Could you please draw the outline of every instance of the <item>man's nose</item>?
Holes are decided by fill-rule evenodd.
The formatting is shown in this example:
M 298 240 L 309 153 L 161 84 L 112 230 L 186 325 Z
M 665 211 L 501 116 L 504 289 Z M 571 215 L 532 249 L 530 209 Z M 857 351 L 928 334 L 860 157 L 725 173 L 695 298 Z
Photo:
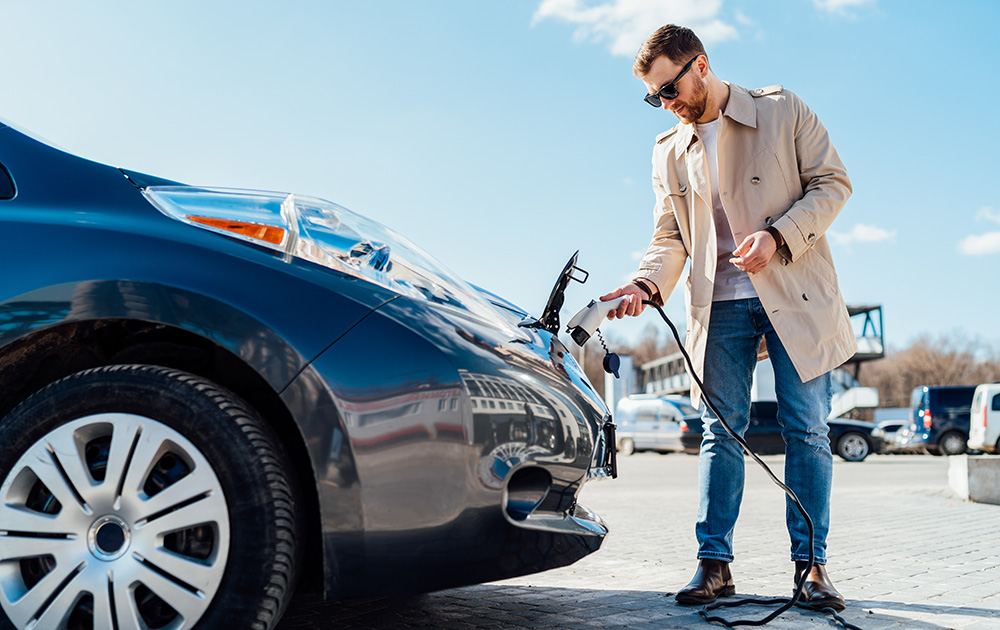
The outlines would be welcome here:
M 670 111 L 672 103 L 674 99 L 666 99 L 662 96 L 660 96 L 661 106 L 664 110 Z

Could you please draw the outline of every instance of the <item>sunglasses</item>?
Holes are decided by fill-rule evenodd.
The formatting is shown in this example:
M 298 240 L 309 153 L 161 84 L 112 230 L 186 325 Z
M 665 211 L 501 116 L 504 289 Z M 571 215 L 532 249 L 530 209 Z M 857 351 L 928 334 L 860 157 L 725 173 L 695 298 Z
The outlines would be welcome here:
M 700 55 L 698 55 L 687 63 L 673 80 L 662 87 L 655 93 L 645 95 L 644 100 L 652 106 L 657 107 L 662 107 L 661 99 L 672 100 L 677 98 L 679 94 L 676 84 L 686 73 L 690 68 L 693 63 Z

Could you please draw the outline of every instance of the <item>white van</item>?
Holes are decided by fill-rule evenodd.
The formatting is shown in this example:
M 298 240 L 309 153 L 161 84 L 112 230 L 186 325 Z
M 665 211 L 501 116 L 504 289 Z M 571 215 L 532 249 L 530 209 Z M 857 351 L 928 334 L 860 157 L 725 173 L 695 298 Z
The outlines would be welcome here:
M 970 412 L 970 430 L 968 444 L 970 449 L 1000 454 L 1000 383 L 980 384 L 975 391 Z
M 682 451 L 680 422 L 688 418 L 701 417 L 701 413 L 690 405 L 690 399 L 680 396 L 633 395 L 622 399 L 617 404 L 614 417 L 619 452 L 624 455 L 631 455 L 634 451 L 647 450 L 663 452 Z

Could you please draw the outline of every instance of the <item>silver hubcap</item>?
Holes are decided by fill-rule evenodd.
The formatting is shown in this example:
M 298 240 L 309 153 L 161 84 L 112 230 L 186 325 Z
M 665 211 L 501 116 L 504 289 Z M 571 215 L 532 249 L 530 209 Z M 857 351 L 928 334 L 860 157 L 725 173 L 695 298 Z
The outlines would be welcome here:
M 958 454 L 964 452 L 965 448 L 965 442 L 959 435 L 951 434 L 945 437 L 942 447 L 946 454 Z
M 856 436 L 849 436 L 844 440 L 843 450 L 845 455 L 852 459 L 857 459 L 866 456 L 869 448 L 863 438 Z
M 155 420 L 130 414 L 101 414 L 82 418 L 51 431 L 22 454 L 0 487 L 0 605 L 18 630 L 58 630 L 96 629 L 145 630 L 150 627 L 180 630 L 192 627 L 202 616 L 219 589 L 228 554 L 230 534 L 227 505 L 218 478 L 201 452 L 179 432 Z

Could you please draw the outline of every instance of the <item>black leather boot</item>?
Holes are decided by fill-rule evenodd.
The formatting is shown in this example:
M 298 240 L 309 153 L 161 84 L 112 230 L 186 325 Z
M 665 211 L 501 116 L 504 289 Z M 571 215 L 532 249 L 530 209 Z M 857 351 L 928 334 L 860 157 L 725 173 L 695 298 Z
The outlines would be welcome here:
M 830 608 L 836 611 L 843 611 L 846 605 L 845 600 L 833 585 L 825 569 L 825 565 L 819 564 L 814 564 L 806 580 L 801 601 L 815 607 L 822 608 Z M 801 575 L 808 563 L 804 561 L 796 561 L 794 584 L 797 585 Z
M 735 589 L 728 562 L 711 559 L 701 559 L 697 570 L 693 578 L 688 585 L 675 594 L 675 598 L 678 603 L 684 605 L 701 605 L 713 602 L 719 597 L 735 595 Z

